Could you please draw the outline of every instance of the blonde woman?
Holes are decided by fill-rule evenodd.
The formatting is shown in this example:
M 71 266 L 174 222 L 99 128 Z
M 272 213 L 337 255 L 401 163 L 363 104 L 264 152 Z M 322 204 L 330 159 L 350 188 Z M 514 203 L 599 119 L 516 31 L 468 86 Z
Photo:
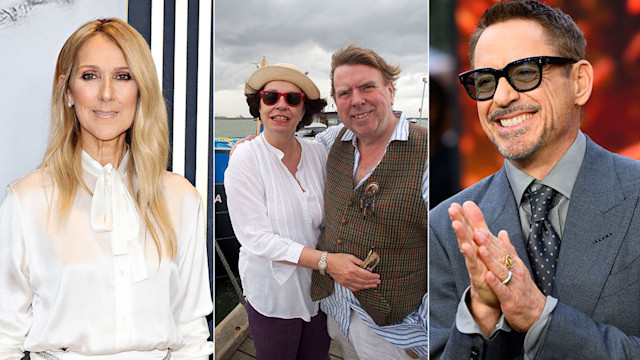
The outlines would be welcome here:
M 58 57 L 53 87 L 51 132 L 48 148 L 41 167 L 10 185 L 0 211 L 0 348 L 1 359 L 19 359 L 29 350 L 32 359 L 164 359 L 175 358 L 206 359 L 213 351 L 205 316 L 212 311 L 206 255 L 202 203 L 197 191 L 182 177 L 166 171 L 169 150 L 167 113 L 149 49 L 145 41 L 135 29 L 118 19 L 101 19 L 82 25 L 65 43 Z

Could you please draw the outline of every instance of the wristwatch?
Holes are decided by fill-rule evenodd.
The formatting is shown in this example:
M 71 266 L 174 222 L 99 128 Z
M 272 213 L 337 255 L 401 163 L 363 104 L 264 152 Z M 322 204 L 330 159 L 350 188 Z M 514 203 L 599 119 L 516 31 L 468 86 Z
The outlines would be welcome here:
M 325 271 L 327 268 L 327 264 L 326 260 L 328 255 L 328 252 L 327 251 L 323 251 L 319 262 L 318 263 L 318 269 L 321 275 L 325 275 Z

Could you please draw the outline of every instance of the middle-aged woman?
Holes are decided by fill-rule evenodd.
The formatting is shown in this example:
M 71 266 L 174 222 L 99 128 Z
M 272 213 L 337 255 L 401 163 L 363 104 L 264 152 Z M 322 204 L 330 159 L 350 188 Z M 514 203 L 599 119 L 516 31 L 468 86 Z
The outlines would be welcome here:
M 149 49 L 141 34 L 124 22 L 114 18 L 92 21 L 80 27 L 64 44 L 57 61 L 51 101 L 51 131 L 48 148 L 41 167 L 10 185 L 0 213 L 0 359 L 21 359 L 24 351 L 29 351 L 32 359 L 205 359 L 214 351 L 205 316 L 213 311 L 208 279 L 203 210 L 199 194 L 183 177 L 166 171 L 169 147 L 167 113 Z
M 265 129 L 256 139 L 237 145 L 225 173 L 225 187 L 229 212 L 235 234 L 240 243 L 239 270 L 247 302 L 248 317 L 258 359 L 328 359 L 329 338 L 326 328 L 326 316 L 319 308 L 318 304 L 310 299 L 311 269 L 320 269 L 335 277 L 361 264 L 361 260 L 349 254 L 328 254 L 315 249 L 323 224 L 323 198 L 326 176 L 327 149 L 322 143 L 296 137 L 295 131 L 311 123 L 313 115 L 327 106 L 314 82 L 292 64 L 277 64 L 262 67 L 253 72 L 246 82 L 245 93 L 251 115 L 261 120 Z

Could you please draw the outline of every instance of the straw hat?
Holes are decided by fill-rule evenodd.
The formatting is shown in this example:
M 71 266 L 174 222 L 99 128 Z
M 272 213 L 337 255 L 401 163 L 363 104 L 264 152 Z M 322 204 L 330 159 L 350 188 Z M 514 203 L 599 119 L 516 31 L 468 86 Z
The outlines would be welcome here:
M 244 94 L 248 95 L 255 92 L 260 89 L 266 84 L 271 81 L 277 80 L 286 81 L 294 84 L 300 88 L 310 100 L 315 100 L 320 98 L 320 93 L 317 87 L 310 78 L 293 65 L 285 63 L 281 63 L 273 65 L 267 65 L 259 68 L 252 73 L 247 80 L 245 85 Z

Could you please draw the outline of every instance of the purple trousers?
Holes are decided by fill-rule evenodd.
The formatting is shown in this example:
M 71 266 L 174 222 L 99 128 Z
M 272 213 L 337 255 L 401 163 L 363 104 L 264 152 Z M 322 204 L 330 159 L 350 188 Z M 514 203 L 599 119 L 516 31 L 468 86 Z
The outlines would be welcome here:
M 308 322 L 301 319 L 284 319 L 265 316 L 259 313 L 247 302 L 247 309 L 249 325 L 255 346 L 257 360 L 329 360 L 329 354 L 330 338 L 327 332 L 326 315 L 321 311 Z

